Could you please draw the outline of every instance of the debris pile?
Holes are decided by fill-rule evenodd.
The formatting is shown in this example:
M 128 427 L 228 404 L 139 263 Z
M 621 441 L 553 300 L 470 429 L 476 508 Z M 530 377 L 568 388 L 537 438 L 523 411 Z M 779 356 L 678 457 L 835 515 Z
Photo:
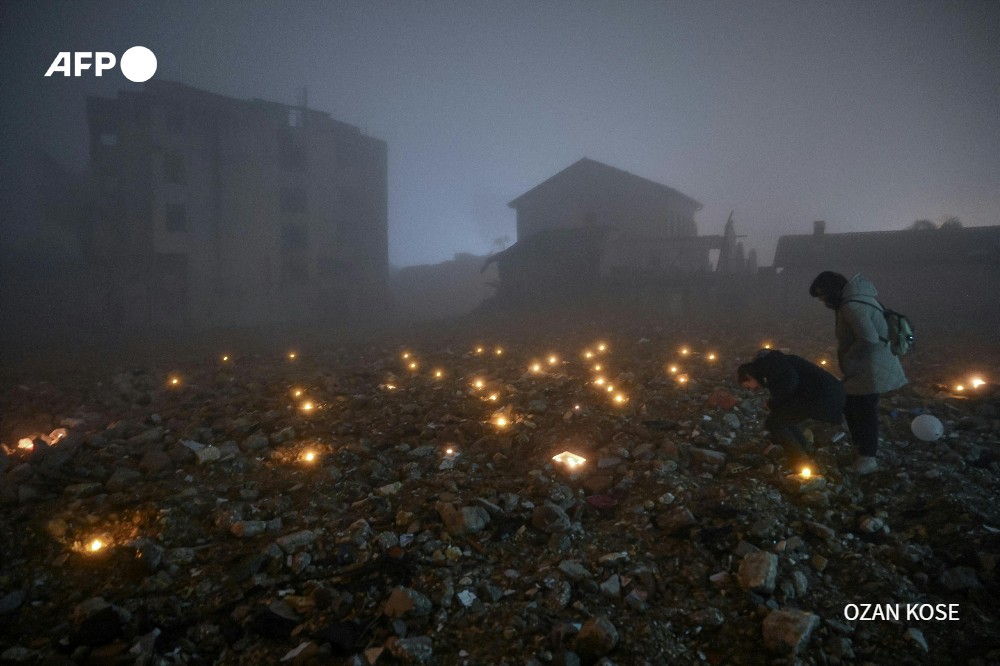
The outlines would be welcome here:
M 878 474 L 854 478 L 846 471 L 853 452 L 842 428 L 812 427 L 815 465 L 808 480 L 778 457 L 761 430 L 766 396 L 739 389 L 732 372 L 755 348 L 728 341 L 681 340 L 665 329 L 623 327 L 613 335 L 551 336 L 393 348 L 348 347 L 327 351 L 204 360 L 71 381 L 10 386 L 2 391 L 0 662 L 22 664 L 613 664 L 896 663 L 987 664 L 1000 662 L 997 562 L 1000 557 L 1000 394 L 988 383 L 959 395 L 921 372 L 942 360 L 906 360 L 913 385 L 882 401 L 883 439 Z M 862 618 L 888 604 L 957 605 L 958 621 Z M 909 430 L 914 416 L 938 416 L 946 431 L 939 441 L 920 441 Z

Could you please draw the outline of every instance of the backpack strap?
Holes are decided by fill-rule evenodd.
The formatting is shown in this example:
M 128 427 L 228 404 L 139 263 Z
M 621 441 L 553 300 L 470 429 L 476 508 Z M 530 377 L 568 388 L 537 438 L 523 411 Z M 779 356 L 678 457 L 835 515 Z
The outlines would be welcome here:
M 884 307 L 881 303 L 877 301 L 878 305 L 873 304 L 869 302 L 860 300 L 852 299 L 848 299 L 850 300 L 842 301 L 841 305 L 848 303 L 857 303 L 861 304 L 866 305 L 880 311 L 885 318 L 886 312 Z M 889 345 L 890 339 L 879 336 L 879 340 Z M 839 315 L 839 308 L 838 313 Z

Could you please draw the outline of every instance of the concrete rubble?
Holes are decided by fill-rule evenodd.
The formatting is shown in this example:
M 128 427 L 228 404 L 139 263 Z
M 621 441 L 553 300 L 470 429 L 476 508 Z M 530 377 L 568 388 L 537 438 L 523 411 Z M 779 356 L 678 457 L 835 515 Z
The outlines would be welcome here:
M 988 384 L 974 396 L 954 396 L 932 378 L 948 358 L 907 358 L 913 385 L 882 401 L 883 443 L 878 474 L 856 478 L 847 471 L 853 453 L 841 427 L 812 427 L 817 483 L 803 488 L 761 431 L 766 395 L 742 390 L 731 377 L 736 364 L 756 351 L 751 342 L 639 325 L 616 330 L 492 340 L 472 337 L 405 346 L 372 344 L 301 352 L 293 364 L 281 354 L 213 359 L 5 386 L 2 395 L 0 475 L 0 663 L 7 664 L 619 664 L 1000 664 L 997 562 L 1000 558 L 1000 391 Z M 960 621 L 856 620 L 845 606 L 887 604 L 959 604 Z M 941 417 L 947 434 L 938 442 L 920 442 L 909 433 L 909 421 L 920 412 Z M 581 464 L 555 463 L 551 457 L 566 450 L 587 459 Z M 829 354 L 829 349 L 807 339 L 795 352 Z M 681 384 L 664 364 L 679 363 L 690 380 Z

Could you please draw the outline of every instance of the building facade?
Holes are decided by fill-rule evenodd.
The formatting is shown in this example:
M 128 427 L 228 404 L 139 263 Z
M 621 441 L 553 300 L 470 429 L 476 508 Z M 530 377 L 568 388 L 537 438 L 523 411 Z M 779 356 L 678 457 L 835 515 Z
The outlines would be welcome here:
M 167 81 L 149 81 L 141 92 L 121 91 L 116 99 L 87 98 L 94 199 L 87 256 L 99 268 L 98 300 L 104 313 L 128 328 L 185 326 L 207 328 L 286 322 L 307 322 L 382 315 L 387 304 L 388 254 L 387 229 L 387 144 L 314 109 L 259 100 L 239 100 Z

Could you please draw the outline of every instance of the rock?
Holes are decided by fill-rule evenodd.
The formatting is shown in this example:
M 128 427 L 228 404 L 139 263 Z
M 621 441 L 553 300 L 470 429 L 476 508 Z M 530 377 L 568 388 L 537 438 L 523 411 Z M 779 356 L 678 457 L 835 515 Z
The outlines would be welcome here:
M 560 507 L 550 502 L 546 502 L 543 504 L 535 507 L 532 513 L 532 525 L 546 533 L 559 533 L 568 531 L 571 526 L 571 521 L 567 513 Z
M 460 509 L 456 510 L 452 504 L 445 502 L 440 502 L 435 505 L 447 532 L 454 535 L 472 534 L 482 531 L 490 521 L 489 513 L 481 506 L 465 506 Z
M 310 530 L 301 530 L 276 538 L 275 543 L 286 553 L 292 554 L 299 548 L 311 544 L 317 539 L 318 535 L 314 532 Z
M 742 589 L 753 592 L 764 592 L 769 594 L 774 591 L 778 565 L 778 559 L 775 554 L 764 551 L 748 553 L 743 557 L 738 570 L 737 579 Z
M 683 506 L 676 506 L 657 515 L 656 523 L 659 528 L 669 533 L 674 533 L 686 527 L 696 525 L 697 521 L 689 509 Z
M 383 609 L 384 614 L 390 618 L 403 618 L 429 615 L 432 610 L 432 603 L 427 597 L 413 589 L 399 586 L 393 589 Z
M 162 451 L 149 451 L 143 457 L 139 464 L 139 468 L 148 475 L 154 475 L 170 468 L 175 464 L 169 455 Z
M 423 664 L 431 662 L 433 655 L 433 641 L 428 635 L 411 638 L 402 638 L 392 637 L 387 640 L 386 646 L 391 655 L 405 664 Z
M 817 615 L 796 609 L 788 610 L 773 610 L 765 618 L 763 622 L 763 636 L 765 648 L 774 652 L 798 654 L 808 641 L 812 633 L 819 624 L 820 619 Z
M 26 590 L 15 590 L 0 598 L 0 616 L 9 615 L 18 609 L 23 603 L 26 597 Z
M 610 653 L 618 645 L 619 634 L 615 626 L 604 616 L 589 619 L 581 628 L 575 640 L 575 652 L 585 661 L 594 661 Z
M 256 433 L 244 439 L 240 444 L 240 448 L 244 451 L 250 453 L 264 450 L 268 448 L 270 444 L 269 439 L 261 433 Z
M 577 582 L 586 579 L 591 578 L 592 574 L 577 560 L 564 560 L 559 564 L 558 569 L 572 581 Z
M 141 473 L 134 469 L 123 467 L 117 467 L 105 484 L 105 489 L 109 492 L 121 492 L 133 488 L 135 484 L 139 482 L 141 478 Z
M 981 586 L 975 570 L 967 566 L 960 566 L 949 569 L 942 573 L 938 580 L 940 585 L 949 592 L 958 592 Z
M 726 455 L 720 452 L 708 449 L 698 448 L 690 448 L 690 454 L 692 459 L 710 465 L 724 465 L 726 461 Z

